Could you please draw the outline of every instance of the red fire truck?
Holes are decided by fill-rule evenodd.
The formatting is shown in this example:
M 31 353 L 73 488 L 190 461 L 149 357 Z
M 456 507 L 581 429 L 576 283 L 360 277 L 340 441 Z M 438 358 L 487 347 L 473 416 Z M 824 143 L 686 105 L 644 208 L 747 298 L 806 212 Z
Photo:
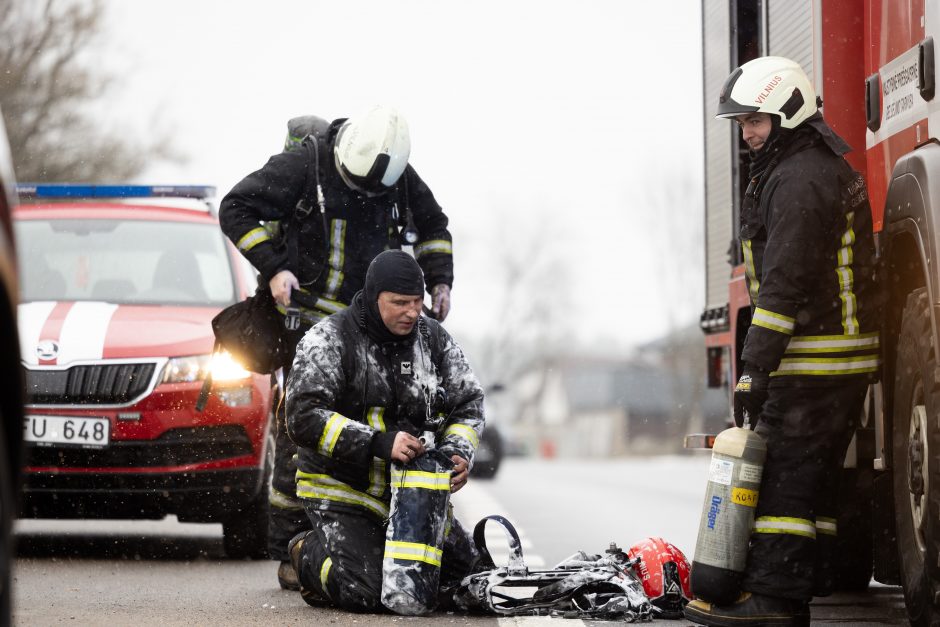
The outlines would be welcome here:
M 706 336 L 710 386 L 730 388 L 739 366 L 739 354 L 751 317 L 737 230 L 738 213 L 747 181 L 748 154 L 735 125 L 714 118 L 720 88 L 733 68 L 761 55 L 787 56 L 801 64 L 816 86 L 827 122 L 855 149 L 846 158 L 867 178 L 878 248 L 882 309 L 882 381 L 872 388 L 867 408 L 846 463 L 842 494 L 850 494 L 838 529 L 843 546 L 840 579 L 843 588 L 866 588 L 873 572 L 876 581 L 902 584 L 911 623 L 928 625 L 940 620 L 940 370 L 938 366 L 940 305 L 940 97 L 936 97 L 937 78 L 934 35 L 940 35 L 940 0 L 702 0 L 704 116 L 706 184 L 706 308 L 700 321 Z

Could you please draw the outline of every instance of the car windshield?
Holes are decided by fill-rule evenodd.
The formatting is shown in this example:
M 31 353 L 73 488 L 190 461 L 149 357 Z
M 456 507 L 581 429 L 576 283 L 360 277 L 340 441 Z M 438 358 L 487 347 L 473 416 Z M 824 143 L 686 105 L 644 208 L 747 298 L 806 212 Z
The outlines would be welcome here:
M 98 300 L 121 304 L 196 305 L 226 305 L 234 302 L 235 289 L 232 270 L 222 235 L 217 226 L 182 222 L 96 219 L 88 220 L 20 220 L 15 225 L 18 248 L 21 300 L 25 302 L 44 300 Z

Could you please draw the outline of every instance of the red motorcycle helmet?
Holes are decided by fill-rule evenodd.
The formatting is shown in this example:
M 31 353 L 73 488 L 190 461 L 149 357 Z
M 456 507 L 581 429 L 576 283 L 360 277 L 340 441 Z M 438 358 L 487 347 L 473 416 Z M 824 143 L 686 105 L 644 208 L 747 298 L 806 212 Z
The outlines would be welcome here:
M 675 546 L 659 537 L 649 537 L 633 545 L 627 552 L 631 559 L 640 558 L 632 568 L 641 581 L 647 596 L 653 605 L 662 610 L 662 618 L 681 618 L 684 605 L 692 598 L 690 582 L 690 565 L 684 554 Z

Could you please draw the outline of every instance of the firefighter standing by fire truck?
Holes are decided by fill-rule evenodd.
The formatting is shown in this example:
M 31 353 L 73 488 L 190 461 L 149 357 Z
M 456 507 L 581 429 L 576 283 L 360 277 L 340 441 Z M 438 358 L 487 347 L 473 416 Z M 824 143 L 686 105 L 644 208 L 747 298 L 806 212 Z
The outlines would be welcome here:
M 409 244 L 423 270 L 432 299 L 432 314 L 442 322 L 449 312 L 453 273 L 451 236 L 447 228 L 448 220 L 428 187 L 409 164 L 410 137 L 406 121 L 394 108 L 378 106 L 358 116 L 328 123 L 312 116 L 291 120 L 284 152 L 271 157 L 264 167 L 241 180 L 220 203 L 220 227 L 268 284 L 280 313 L 285 315 L 287 353 L 282 365 L 286 379 L 297 343 L 311 326 L 328 315 L 343 310 L 362 287 L 369 262 L 381 251 Z M 309 529 L 309 522 L 296 495 L 294 457 L 297 449 L 286 433 L 283 402 L 278 408 L 268 534 L 268 557 L 281 562 L 277 577 L 282 588 L 298 589 L 299 585 L 288 560 L 287 544 L 297 533 Z
M 762 57 L 742 65 L 729 76 L 720 94 L 717 117 L 735 119 L 751 152 L 750 180 L 740 211 L 740 234 L 753 315 L 741 355 L 742 370 L 734 392 L 735 419 L 740 425 L 746 412 L 767 444 L 767 455 L 740 597 L 731 605 L 717 606 L 700 599 L 687 605 L 686 618 L 705 625 L 809 625 L 809 599 L 831 592 L 831 552 L 836 532 L 836 477 L 861 413 L 868 385 L 878 369 L 878 334 L 875 328 L 872 219 L 864 181 L 842 157 L 851 149 L 823 120 L 813 86 L 799 65 L 782 57 Z

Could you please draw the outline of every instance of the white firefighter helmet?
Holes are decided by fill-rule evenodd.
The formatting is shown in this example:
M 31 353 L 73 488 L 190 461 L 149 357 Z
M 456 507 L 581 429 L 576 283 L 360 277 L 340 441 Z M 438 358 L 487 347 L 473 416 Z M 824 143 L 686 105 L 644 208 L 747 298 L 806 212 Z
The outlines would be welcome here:
M 406 169 L 410 152 L 410 138 L 407 124 L 403 116 L 392 107 L 376 106 L 359 116 L 351 117 L 343 123 L 338 132 L 334 149 L 336 167 L 344 181 L 351 188 L 370 195 L 380 194 L 393 187 Z
M 798 63 L 783 57 L 768 56 L 755 59 L 740 66 L 731 73 L 721 90 L 716 118 L 730 118 L 754 112 L 761 112 L 778 116 L 782 128 L 793 129 L 817 112 L 817 97 L 813 85 Z

